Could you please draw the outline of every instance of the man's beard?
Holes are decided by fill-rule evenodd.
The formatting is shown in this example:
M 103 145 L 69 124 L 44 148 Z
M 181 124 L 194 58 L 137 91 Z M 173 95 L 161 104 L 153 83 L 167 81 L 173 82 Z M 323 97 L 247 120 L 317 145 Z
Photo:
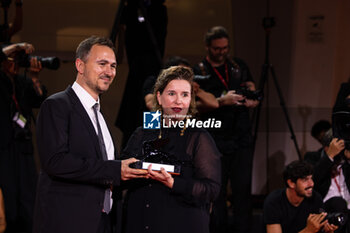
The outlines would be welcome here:
M 296 189 L 296 193 L 299 197 L 303 197 L 307 198 L 312 196 L 312 191 L 310 195 L 307 195 L 307 191 L 310 189 L 313 189 L 313 187 L 308 187 L 303 190 L 305 192 L 299 191 L 301 190 Z
M 209 54 L 209 58 L 213 61 L 217 63 L 219 63 L 224 62 L 227 57 L 227 53 L 226 55 L 222 55 L 221 57 L 221 55 L 215 56 L 213 54 Z

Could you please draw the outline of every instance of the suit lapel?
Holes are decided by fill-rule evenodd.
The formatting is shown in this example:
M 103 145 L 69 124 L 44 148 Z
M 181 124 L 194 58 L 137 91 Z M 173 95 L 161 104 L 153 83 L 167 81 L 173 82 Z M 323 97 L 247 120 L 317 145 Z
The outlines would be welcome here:
M 101 150 L 100 147 L 95 129 L 92 123 L 88 114 L 73 89 L 69 86 L 65 91 L 69 97 L 71 101 L 72 105 L 72 110 L 78 114 L 81 118 L 83 123 L 84 123 L 89 134 L 92 139 L 96 152 L 99 158 L 102 158 Z

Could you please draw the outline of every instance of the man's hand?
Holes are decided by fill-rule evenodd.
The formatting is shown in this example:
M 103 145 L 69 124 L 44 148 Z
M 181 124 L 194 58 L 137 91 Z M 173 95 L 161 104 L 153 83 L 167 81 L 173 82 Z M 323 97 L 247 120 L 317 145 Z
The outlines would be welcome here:
M 133 178 L 147 178 L 149 177 L 148 172 L 147 170 L 138 169 L 134 169 L 129 167 L 130 164 L 135 162 L 138 161 L 138 160 L 134 158 L 129 158 L 131 159 L 122 160 L 121 163 L 121 179 L 124 180 L 129 180 Z
M 31 57 L 30 62 L 29 75 L 32 80 L 34 89 L 35 89 L 36 93 L 40 96 L 44 95 L 43 94 L 42 87 L 41 89 L 41 84 L 39 80 L 39 73 L 42 69 L 42 66 L 40 61 L 38 61 L 36 57 Z
M 324 213 L 316 214 L 311 214 L 308 216 L 307 223 L 306 227 L 300 232 L 298 233 L 316 233 L 324 226 L 329 222 L 327 220 L 323 221 L 327 214 L 327 213 L 322 212 Z
M 266 227 L 266 232 L 269 233 L 282 233 L 282 228 L 280 224 L 267 224 Z
M 26 52 L 24 53 L 30 54 L 34 52 L 34 46 L 31 44 L 24 42 L 22 43 L 20 43 L 16 44 L 16 50 L 18 51 L 23 50 Z
M 3 53 L 7 56 L 8 56 L 12 54 L 20 51 L 23 50 L 26 52 L 24 53 L 31 54 L 34 50 L 34 49 L 33 45 L 25 42 L 21 43 L 18 43 L 7 46 L 2 49 Z
M 259 103 L 259 101 L 258 100 L 254 100 L 246 99 L 244 103 L 244 107 L 245 106 L 248 108 L 255 108 Z
M 244 103 L 244 105 L 248 108 L 255 108 L 259 103 L 259 101 L 258 100 L 254 100 L 246 99 Z M 248 90 L 252 91 L 256 91 L 256 88 L 254 83 L 250 81 L 246 82 L 245 81 L 245 86 L 246 86 Z
M 37 57 L 33 56 L 32 58 L 31 56 L 30 62 L 30 66 L 29 71 L 35 73 L 39 73 L 42 69 L 42 65 L 40 61 L 38 61 Z
M 236 94 L 236 91 L 232 90 L 230 90 L 223 96 L 218 98 L 219 105 L 221 106 L 230 105 L 234 105 L 238 106 L 243 105 L 243 103 L 245 99 L 242 95 Z
M 328 233 L 332 233 L 339 228 L 337 227 L 339 226 L 336 226 L 332 224 L 329 224 L 328 222 L 324 225 L 323 230 L 323 232 Z
M 197 95 L 198 90 L 199 92 L 200 86 L 197 82 L 193 82 L 192 84 L 193 90 L 195 95 Z
M 336 155 L 337 155 L 345 148 L 345 144 L 344 140 L 340 140 L 337 138 L 333 138 L 326 152 L 326 153 L 329 157 L 333 159 Z

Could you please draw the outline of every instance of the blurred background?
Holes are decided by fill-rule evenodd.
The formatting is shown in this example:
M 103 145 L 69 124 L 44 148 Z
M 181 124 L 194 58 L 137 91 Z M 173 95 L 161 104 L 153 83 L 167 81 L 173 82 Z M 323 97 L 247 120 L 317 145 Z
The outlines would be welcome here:
M 261 76 L 262 66 L 265 62 L 266 50 L 265 41 L 267 32 L 262 25 L 263 18 L 267 16 L 274 17 L 276 24 L 270 31 L 269 59 L 274 68 L 289 114 L 301 152 L 317 150 L 320 146 L 310 134 L 311 126 L 320 119 L 331 120 L 331 110 L 341 83 L 348 80 L 350 73 L 350 1 L 344 0 L 294 0 L 290 1 L 270 0 L 167 0 L 163 3 L 167 9 L 168 19 L 164 58 L 175 55 L 187 58 L 193 65 L 199 62 L 206 54 L 203 37 L 208 28 L 217 25 L 222 25 L 228 29 L 231 37 L 231 55 L 239 57 L 246 61 L 258 86 Z M 47 87 L 49 95 L 62 90 L 74 82 L 76 74 L 74 63 L 75 49 L 81 40 L 91 35 L 110 36 L 120 2 L 115 0 L 23 0 L 23 28 L 12 37 L 12 42 L 27 42 L 33 44 L 36 50 L 33 55 L 56 56 L 61 59 L 61 67 L 57 70 L 43 69 L 40 75 L 41 82 Z M 283 185 L 281 174 L 285 164 L 298 158 L 285 117 L 280 106 L 280 102 L 271 78 L 270 78 L 267 83 L 266 98 L 262 107 L 254 160 L 253 185 L 253 194 L 258 195 L 267 193 Z M 103 95 L 102 109 L 113 136 L 117 143 L 122 140 L 122 132 L 114 125 L 121 103 L 129 67 L 125 56 L 118 66 L 116 79 L 108 92 Z M 14 17 L 15 7 L 13 3 L 8 10 L 9 21 Z

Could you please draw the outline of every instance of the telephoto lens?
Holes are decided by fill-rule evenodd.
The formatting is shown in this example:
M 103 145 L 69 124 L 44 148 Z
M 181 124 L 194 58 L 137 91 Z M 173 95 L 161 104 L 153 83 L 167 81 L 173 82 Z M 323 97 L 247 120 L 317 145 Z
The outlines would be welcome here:
M 41 62 L 42 67 L 45 68 L 49 69 L 56 70 L 60 67 L 60 59 L 57 57 L 48 57 L 34 56 L 26 54 L 24 51 L 22 51 L 17 54 L 15 59 L 17 63 L 18 63 L 20 67 L 24 67 L 26 68 L 30 67 L 30 62 L 33 57 L 37 58 L 37 60 Z

